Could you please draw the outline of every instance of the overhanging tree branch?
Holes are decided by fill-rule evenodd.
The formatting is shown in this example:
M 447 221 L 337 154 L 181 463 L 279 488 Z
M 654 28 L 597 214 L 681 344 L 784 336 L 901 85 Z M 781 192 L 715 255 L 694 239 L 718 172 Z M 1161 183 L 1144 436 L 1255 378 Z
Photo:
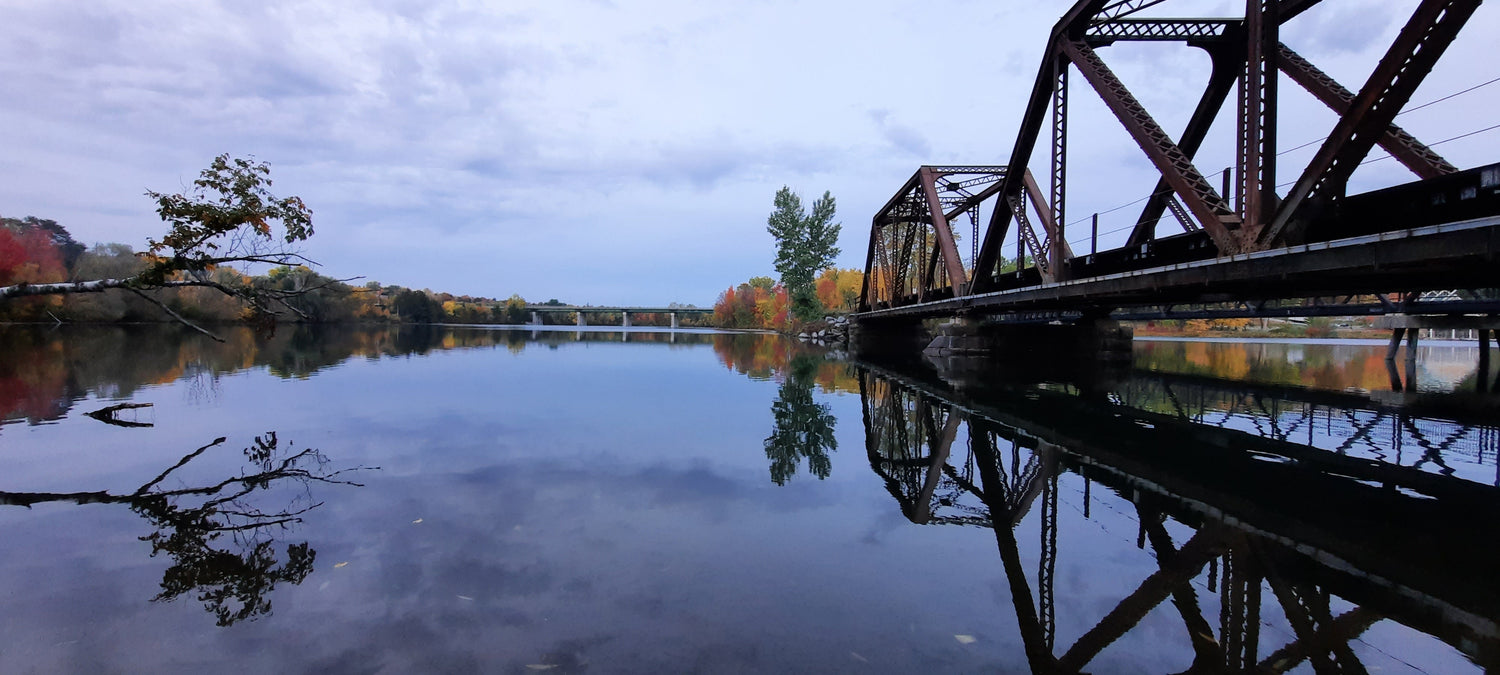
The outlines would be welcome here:
M 130 277 L 54 283 L 24 283 L 0 287 L 0 301 L 23 297 L 103 292 L 122 288 L 155 304 L 176 321 L 218 339 L 143 291 L 192 286 L 212 288 L 246 303 L 255 315 L 273 321 L 280 312 L 271 308 L 275 304 L 306 319 L 308 315 L 289 300 L 325 287 L 329 284 L 287 291 L 251 284 L 236 287 L 208 279 L 208 274 L 219 267 L 237 264 L 298 265 L 317 264 L 291 247 L 312 235 L 311 212 L 299 197 L 278 198 L 270 193 L 269 165 L 249 159 L 233 158 L 226 154 L 216 157 L 185 194 L 145 193 L 158 204 L 157 213 L 170 227 L 161 239 L 148 239 L 149 249 L 140 256 L 148 262 L 145 269 Z

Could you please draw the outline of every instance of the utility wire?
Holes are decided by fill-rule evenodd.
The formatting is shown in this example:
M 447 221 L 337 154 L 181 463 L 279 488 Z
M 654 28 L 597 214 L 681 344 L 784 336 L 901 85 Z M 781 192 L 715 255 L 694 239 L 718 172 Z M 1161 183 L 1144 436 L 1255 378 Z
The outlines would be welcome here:
M 1439 141 L 1429 144 L 1429 147 L 1440 145 L 1452 141 L 1458 140 L 1482 133 L 1500 128 L 1500 124 L 1496 124 L 1488 127 Z M 1362 165 L 1391 158 L 1391 155 L 1385 155 L 1380 157 L 1364 160 L 1360 165 Z
M 1473 91 L 1500 81 L 1500 76 L 1487 81 L 1414 107 L 1406 108 L 1396 114 L 1398 116 L 1419 110 Z M 1277 157 L 1286 154 L 1323 142 L 1327 137 L 1325 136 L 1277 153 Z

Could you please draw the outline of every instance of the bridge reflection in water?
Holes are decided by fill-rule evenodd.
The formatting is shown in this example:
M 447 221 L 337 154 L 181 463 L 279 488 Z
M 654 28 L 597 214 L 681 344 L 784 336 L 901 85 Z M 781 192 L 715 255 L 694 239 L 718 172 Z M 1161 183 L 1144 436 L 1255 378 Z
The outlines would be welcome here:
M 1326 394 L 1142 374 L 1100 385 L 955 386 L 931 374 L 915 376 L 871 366 L 859 373 L 868 460 L 908 519 L 917 524 L 969 526 L 993 531 L 1030 667 L 1037 673 L 1081 672 L 1102 667 L 1096 657 L 1128 635 L 1156 610 L 1180 617 L 1180 638 L 1193 655 L 1188 672 L 1366 672 L 1384 621 L 1440 638 L 1487 672 L 1500 667 L 1500 585 L 1494 582 L 1500 493 L 1495 487 L 1497 429 L 1469 419 L 1410 413 L 1352 394 Z M 1058 559 L 1068 555 L 1099 556 L 1098 546 L 1082 540 L 1119 527 L 1121 517 L 1135 521 L 1134 546 L 1154 556 L 1156 569 L 1140 579 L 1113 582 L 1133 588 L 1102 614 L 1058 619 L 1058 607 L 1091 608 L 1089 580 L 1058 581 Z M 1018 541 L 1040 525 L 1039 554 L 1024 556 Z M 1060 494 L 1067 511 L 1068 527 L 1059 527 Z

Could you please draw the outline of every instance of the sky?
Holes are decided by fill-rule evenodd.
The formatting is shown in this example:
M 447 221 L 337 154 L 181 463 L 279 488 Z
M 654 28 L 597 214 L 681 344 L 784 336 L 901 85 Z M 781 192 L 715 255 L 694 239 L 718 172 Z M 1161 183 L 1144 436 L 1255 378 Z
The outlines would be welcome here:
M 623 305 L 711 304 L 722 290 L 755 275 L 773 275 L 774 244 L 765 227 L 774 192 L 786 184 L 810 201 L 831 190 L 843 225 L 838 266 L 863 268 L 870 218 L 920 164 L 1006 164 L 1049 29 L 1071 3 L 750 0 L 737 3 L 597 0 L 269 2 L 0 0 L 0 216 L 55 218 L 83 242 L 143 243 L 165 231 L 145 191 L 181 192 L 218 153 L 255 157 L 270 164 L 277 196 L 298 195 L 313 209 L 316 232 L 303 249 L 324 274 L 469 295 Z M 1071 88 L 1068 221 L 1101 211 L 1101 249 L 1123 240 L 1140 207 L 1112 210 L 1148 194 L 1156 178 L 1143 154 L 1076 73 Z M 1283 28 L 1282 41 L 1356 91 L 1417 3 L 1412 0 L 1327 0 Z M 1208 74 L 1203 52 L 1171 45 L 1133 44 L 1101 48 L 1101 55 L 1170 133 L 1180 132 Z M 1500 78 L 1492 36 L 1500 34 L 1500 8 L 1482 5 L 1407 108 Z M 1397 123 L 1432 144 L 1498 124 L 1499 82 L 1400 116 Z M 1282 149 L 1326 136 L 1336 117 L 1285 78 L 1281 79 Z M 1434 147 L 1460 169 L 1500 161 L 1500 129 Z M 1232 102 L 1198 156 L 1201 171 L 1213 175 L 1233 160 Z M 1415 180 L 1397 162 L 1385 159 L 1361 167 L 1351 182 L 1351 193 Z M 1153 16 L 1237 16 L 1245 6 L 1235 2 L 1175 0 L 1148 11 Z M 1283 155 L 1280 180 L 1292 181 L 1317 144 Z M 1068 239 L 1087 248 L 1085 226 L 1074 226 Z

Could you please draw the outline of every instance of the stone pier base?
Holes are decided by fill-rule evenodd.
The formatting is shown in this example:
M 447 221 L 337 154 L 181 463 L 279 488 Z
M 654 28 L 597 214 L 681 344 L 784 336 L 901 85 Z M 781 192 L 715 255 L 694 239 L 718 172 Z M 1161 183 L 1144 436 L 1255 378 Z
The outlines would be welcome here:
M 869 323 L 851 322 L 849 326 L 849 350 L 854 356 L 869 359 L 916 359 L 933 339 L 932 333 L 920 322 L 889 322 Z

